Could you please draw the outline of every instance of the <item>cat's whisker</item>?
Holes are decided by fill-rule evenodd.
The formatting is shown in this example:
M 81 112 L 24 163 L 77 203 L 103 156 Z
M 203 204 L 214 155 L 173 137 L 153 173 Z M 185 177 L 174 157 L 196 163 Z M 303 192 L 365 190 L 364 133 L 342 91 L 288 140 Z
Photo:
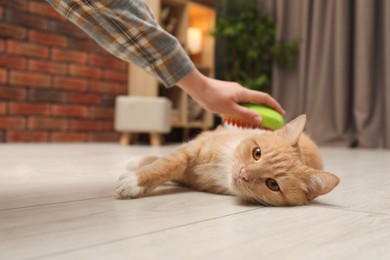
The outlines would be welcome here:
M 274 206 L 266 202 L 261 198 L 253 191 L 248 187 L 246 185 L 242 185 L 247 191 L 250 195 L 251 194 L 250 200 L 256 203 L 259 203 L 265 206 Z

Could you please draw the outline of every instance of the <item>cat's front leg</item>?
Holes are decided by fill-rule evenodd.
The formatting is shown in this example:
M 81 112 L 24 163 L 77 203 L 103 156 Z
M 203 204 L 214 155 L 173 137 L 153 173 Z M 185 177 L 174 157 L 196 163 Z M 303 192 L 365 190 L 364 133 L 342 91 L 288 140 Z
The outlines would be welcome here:
M 151 192 L 158 186 L 164 183 L 178 178 L 185 173 L 189 162 L 188 155 L 185 151 L 180 151 L 167 156 L 152 160 L 153 162 L 135 170 L 129 170 L 119 178 L 117 185 L 117 194 L 121 197 L 127 197 L 134 198 Z
M 152 163 L 158 159 L 158 157 L 152 156 L 135 156 L 130 158 L 125 162 L 126 166 L 127 172 L 120 176 L 116 186 L 117 194 L 122 197 L 126 197 L 135 198 L 144 193 L 144 188 L 139 187 L 138 182 L 137 172 L 139 169 Z
M 159 158 L 155 156 L 133 156 L 127 160 L 125 164 L 128 171 L 133 171 L 137 170 L 142 167 L 148 165 L 152 163 Z

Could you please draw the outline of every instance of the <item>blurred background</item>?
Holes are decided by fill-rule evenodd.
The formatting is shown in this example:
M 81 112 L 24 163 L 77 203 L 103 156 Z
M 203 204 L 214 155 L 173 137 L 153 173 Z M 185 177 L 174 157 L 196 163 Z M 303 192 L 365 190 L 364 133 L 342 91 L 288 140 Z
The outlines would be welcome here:
M 188 1 L 184 0 L 148 0 L 149 5 L 162 26 L 179 40 L 199 69 L 205 74 L 221 79 L 237 81 L 248 87 L 271 93 L 285 108 L 287 121 L 303 113 L 308 115 L 306 131 L 321 145 L 374 148 L 390 148 L 390 2 L 385 0 L 312 1 L 306 0 L 259 0 L 255 1 L 219 0 Z M 120 135 L 114 128 L 115 100 L 120 95 L 164 96 L 172 101 L 173 109 L 171 118 L 172 132 L 166 135 L 167 140 L 184 140 L 193 133 L 212 128 L 219 119 L 204 111 L 178 88 L 166 89 L 155 79 L 144 74 L 142 70 L 107 53 L 82 31 L 60 15 L 46 1 L 28 0 L 0 0 L 0 142 L 118 142 Z M 144 84 L 148 84 L 146 93 Z

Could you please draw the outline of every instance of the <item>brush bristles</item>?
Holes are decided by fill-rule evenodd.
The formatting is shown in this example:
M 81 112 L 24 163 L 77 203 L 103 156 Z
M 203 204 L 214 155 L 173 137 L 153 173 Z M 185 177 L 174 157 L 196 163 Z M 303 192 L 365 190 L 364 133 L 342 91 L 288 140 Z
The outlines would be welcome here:
M 229 118 L 224 118 L 223 120 L 226 124 L 240 128 L 253 128 L 266 130 L 270 130 L 272 131 L 273 129 L 260 125 L 252 126 L 254 125 L 247 124 L 235 119 Z

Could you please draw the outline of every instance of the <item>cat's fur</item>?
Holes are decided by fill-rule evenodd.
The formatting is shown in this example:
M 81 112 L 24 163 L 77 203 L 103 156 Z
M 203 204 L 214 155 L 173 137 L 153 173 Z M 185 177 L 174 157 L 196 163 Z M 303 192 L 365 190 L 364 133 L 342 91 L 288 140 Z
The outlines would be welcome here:
M 269 131 L 254 129 L 234 129 L 205 132 L 192 141 L 184 144 L 169 154 L 160 158 L 154 157 L 147 157 L 133 160 L 127 165 L 128 172 L 120 177 L 117 187 L 117 193 L 122 197 L 129 197 L 133 198 L 152 192 L 157 186 L 169 181 L 175 181 L 192 187 L 199 190 L 216 193 L 234 195 L 248 201 L 258 202 L 264 205 L 299 205 L 306 204 L 317 196 L 329 193 L 339 182 L 339 178 L 332 174 L 322 171 L 323 165 L 317 146 L 303 131 L 307 116 L 302 115 L 291 122 L 281 129 L 276 131 Z M 279 188 L 275 191 L 268 186 Z

